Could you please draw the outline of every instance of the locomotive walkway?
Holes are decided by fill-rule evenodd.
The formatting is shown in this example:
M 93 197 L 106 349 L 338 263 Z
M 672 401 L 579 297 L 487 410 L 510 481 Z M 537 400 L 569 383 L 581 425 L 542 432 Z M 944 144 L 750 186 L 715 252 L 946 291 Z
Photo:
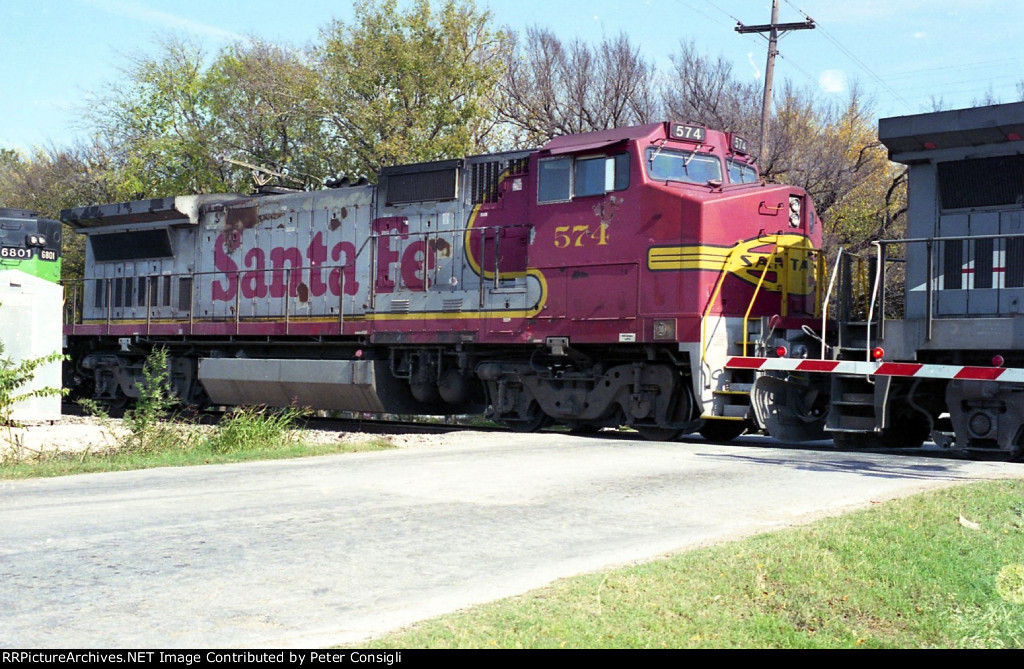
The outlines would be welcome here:
M 531 435 L 458 433 L 440 445 L 297 460 L 118 473 L 0 483 L 0 646 L 5 648 L 306 647 L 353 642 L 420 619 L 541 586 L 560 577 L 795 524 L 921 490 L 984 478 L 1024 477 L 1024 465 L 857 453 L 750 447 L 764 442 L 749 436 L 728 447 L 705 442 L 654 443 L 548 434 Z

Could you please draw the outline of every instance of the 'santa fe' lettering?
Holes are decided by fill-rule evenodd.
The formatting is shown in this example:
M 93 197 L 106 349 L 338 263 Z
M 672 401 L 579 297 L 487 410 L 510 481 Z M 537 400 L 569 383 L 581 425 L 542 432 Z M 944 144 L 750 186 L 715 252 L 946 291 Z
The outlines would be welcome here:
M 244 269 L 240 269 L 234 258 L 227 253 L 224 233 L 217 237 L 214 253 L 214 265 L 225 277 L 212 282 L 212 301 L 234 301 L 240 293 L 242 298 L 282 298 L 287 293 L 291 297 L 297 297 L 300 284 L 305 284 L 314 298 L 329 294 L 340 297 L 343 285 L 345 295 L 355 295 L 359 288 L 355 264 L 356 250 L 353 243 L 344 241 L 338 242 L 328 249 L 323 239 L 323 232 L 318 232 L 305 250 L 295 247 L 275 247 L 266 251 L 260 248 L 248 249 L 242 258 Z M 329 260 L 333 268 L 322 267 Z

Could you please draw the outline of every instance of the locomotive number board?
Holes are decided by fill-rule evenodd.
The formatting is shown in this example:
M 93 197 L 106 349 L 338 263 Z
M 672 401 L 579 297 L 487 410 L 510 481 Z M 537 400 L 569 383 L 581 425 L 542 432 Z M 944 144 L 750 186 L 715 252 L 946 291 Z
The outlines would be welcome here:
M 670 134 L 673 139 L 688 141 L 701 142 L 705 141 L 706 137 L 706 129 L 701 126 L 690 125 L 678 123 L 672 123 L 670 126 Z
M 29 260 L 33 258 L 34 252 L 32 248 L 8 246 L 2 246 L 0 249 L 0 259 L 25 260 Z M 39 249 L 39 257 L 41 260 L 55 262 L 57 259 L 57 251 L 46 249 Z

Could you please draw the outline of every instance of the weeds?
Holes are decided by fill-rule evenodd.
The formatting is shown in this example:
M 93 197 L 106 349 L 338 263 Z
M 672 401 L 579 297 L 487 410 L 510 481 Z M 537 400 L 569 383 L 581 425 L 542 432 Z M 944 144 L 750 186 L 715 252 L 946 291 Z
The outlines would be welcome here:
M 17 478 L 37 476 L 52 476 L 99 471 L 107 471 L 292 457 L 394 448 L 392 444 L 383 440 L 357 444 L 343 443 L 312 445 L 301 443 L 301 432 L 295 429 L 297 421 L 308 413 L 305 409 L 294 407 L 278 410 L 261 407 L 238 408 L 226 414 L 216 426 L 202 426 L 176 412 L 178 402 L 169 383 L 168 355 L 164 349 L 155 349 L 145 361 L 137 399 L 120 423 L 112 419 L 100 403 L 85 399 L 78 402 L 89 414 L 97 418 L 110 438 L 109 446 L 72 453 L 49 450 L 35 451 L 22 446 L 0 451 L 0 478 Z
M 139 387 L 139 396 L 133 408 L 125 412 L 123 422 L 127 432 L 120 445 L 123 450 L 130 452 L 158 452 L 174 448 L 186 447 L 194 436 L 194 431 L 182 429 L 166 420 L 179 402 L 169 384 L 168 355 L 165 348 L 156 348 L 147 357 L 143 366 L 143 379 Z
M 50 387 L 24 391 L 24 387 L 30 384 L 34 378 L 36 370 L 43 365 L 63 360 L 64 356 L 60 353 L 54 353 L 43 357 L 24 360 L 16 363 L 6 357 L 0 357 L 0 425 L 9 426 L 13 422 L 12 418 L 15 404 L 20 401 L 31 398 L 46 397 L 63 394 L 64 390 Z M 3 346 L 0 342 L 0 356 L 3 352 Z
M 0 465 L 19 460 L 39 454 L 26 447 L 21 436 L 14 431 L 16 423 L 13 417 L 16 404 L 25 399 L 57 396 L 65 394 L 63 389 L 48 387 L 25 390 L 33 382 L 37 370 L 44 365 L 63 360 L 65 356 L 56 352 L 44 357 L 28 359 L 16 362 L 3 355 L 4 348 L 0 341 L 0 427 L 3 431 L 3 435 L 0 439 Z
M 205 441 L 205 447 L 214 453 L 234 453 L 246 450 L 264 450 L 291 444 L 297 442 L 297 435 L 293 428 L 296 421 L 307 412 L 294 407 L 278 411 L 272 411 L 265 408 L 246 407 L 237 409 L 221 419 L 213 433 Z

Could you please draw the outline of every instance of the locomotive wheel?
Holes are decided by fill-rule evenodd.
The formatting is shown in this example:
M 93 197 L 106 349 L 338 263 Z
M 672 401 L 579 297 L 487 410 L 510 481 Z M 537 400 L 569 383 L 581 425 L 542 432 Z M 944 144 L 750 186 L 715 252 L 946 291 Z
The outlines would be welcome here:
M 131 407 L 132 400 L 128 397 L 119 389 L 118 390 L 115 397 L 111 399 L 101 400 L 97 402 L 111 417 L 119 418 Z
M 900 449 L 904 448 L 911 449 L 920 448 L 929 436 L 928 426 L 926 422 L 909 418 L 903 418 L 899 424 L 885 429 L 880 433 L 848 433 L 838 432 L 832 434 L 834 445 L 840 448 L 871 449 Z
M 672 428 L 662 428 L 650 426 L 635 426 L 636 431 L 645 439 L 649 441 L 675 441 L 684 431 Z
M 835 447 L 842 449 L 859 449 L 882 448 L 884 447 L 880 436 L 872 433 L 859 433 L 833 432 L 831 436 Z
M 918 419 L 909 418 L 905 420 L 900 420 L 898 424 L 883 430 L 880 436 L 883 446 L 889 448 L 920 448 L 930 435 L 929 427 L 926 421 Z
M 512 431 L 522 433 L 529 433 L 536 432 L 550 424 L 549 417 L 535 404 L 531 406 L 530 414 L 527 418 L 518 420 L 503 420 L 502 423 Z
M 705 420 L 704 424 L 698 431 L 701 436 L 710 441 L 730 441 L 742 435 L 747 429 L 747 423 L 744 421 L 730 420 Z

